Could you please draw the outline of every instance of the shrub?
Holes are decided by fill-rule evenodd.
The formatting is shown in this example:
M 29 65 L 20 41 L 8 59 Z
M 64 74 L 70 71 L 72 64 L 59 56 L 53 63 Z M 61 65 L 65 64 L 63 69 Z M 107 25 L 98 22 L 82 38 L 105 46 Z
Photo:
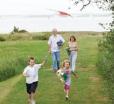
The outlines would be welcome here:
M 7 36 L 8 40 L 14 40 L 12 41 L 21 40 L 31 40 L 31 34 L 27 33 L 17 33 L 13 34 L 10 34 L 8 38 Z
M 99 56 L 97 65 L 99 70 L 98 71 L 104 78 L 107 82 L 108 89 L 109 91 L 109 95 L 112 102 L 114 104 L 114 92 L 113 94 L 114 90 L 114 30 L 112 30 L 112 31 L 105 34 L 104 35 L 103 39 L 99 42 L 98 47 L 99 45 Z
M 2 36 L 0 36 L 0 41 L 6 41 L 6 39 Z
M 48 40 L 50 35 L 50 33 L 48 32 L 44 33 L 40 34 L 42 35 L 33 35 L 32 38 L 34 40 Z

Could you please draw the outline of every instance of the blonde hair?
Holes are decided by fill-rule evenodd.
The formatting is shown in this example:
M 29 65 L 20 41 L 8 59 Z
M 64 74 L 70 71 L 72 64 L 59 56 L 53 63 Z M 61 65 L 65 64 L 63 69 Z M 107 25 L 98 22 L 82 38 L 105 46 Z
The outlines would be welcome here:
M 70 66 L 70 61 L 67 59 L 66 58 L 63 62 L 63 65 L 61 66 L 65 67 L 65 63 L 69 63 Z

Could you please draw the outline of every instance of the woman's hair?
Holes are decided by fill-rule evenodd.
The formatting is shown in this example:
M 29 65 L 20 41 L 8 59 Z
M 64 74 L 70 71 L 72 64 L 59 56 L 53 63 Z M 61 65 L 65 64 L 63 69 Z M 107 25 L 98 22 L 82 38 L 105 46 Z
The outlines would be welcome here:
M 63 62 L 63 67 L 65 67 L 65 63 L 69 63 L 70 66 L 70 61 L 67 59 L 66 58 Z
M 73 40 L 76 41 L 76 40 L 75 36 L 72 35 L 72 37 L 71 35 L 69 40 L 71 41 L 71 38 L 75 39 Z

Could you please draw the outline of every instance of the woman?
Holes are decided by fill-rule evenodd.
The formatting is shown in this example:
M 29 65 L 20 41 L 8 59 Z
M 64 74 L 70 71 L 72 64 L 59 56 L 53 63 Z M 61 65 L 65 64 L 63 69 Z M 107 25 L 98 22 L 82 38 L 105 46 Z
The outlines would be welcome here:
M 74 72 L 75 70 L 76 65 L 77 53 L 78 50 L 77 41 L 75 37 L 76 36 L 70 36 L 70 38 L 68 44 L 69 50 L 70 52 L 69 57 L 71 65 L 71 71 Z

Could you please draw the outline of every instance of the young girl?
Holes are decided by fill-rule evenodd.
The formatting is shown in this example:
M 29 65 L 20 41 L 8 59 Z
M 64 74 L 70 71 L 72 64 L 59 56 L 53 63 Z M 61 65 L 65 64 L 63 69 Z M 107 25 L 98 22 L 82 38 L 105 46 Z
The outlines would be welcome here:
M 38 72 L 42 65 L 44 65 L 45 61 L 40 64 L 35 64 L 35 60 L 34 57 L 30 57 L 28 63 L 29 65 L 25 68 L 23 72 L 23 76 L 27 77 L 26 78 L 26 85 L 28 97 L 28 100 L 29 104 L 35 104 L 35 92 L 38 85 Z
M 71 73 L 77 78 L 76 74 L 70 70 L 70 61 L 68 60 L 64 60 L 63 65 L 63 70 L 62 68 L 63 73 L 64 83 L 64 91 L 66 95 L 65 96 L 66 100 L 70 99 L 69 98 L 70 87 L 71 81 Z

